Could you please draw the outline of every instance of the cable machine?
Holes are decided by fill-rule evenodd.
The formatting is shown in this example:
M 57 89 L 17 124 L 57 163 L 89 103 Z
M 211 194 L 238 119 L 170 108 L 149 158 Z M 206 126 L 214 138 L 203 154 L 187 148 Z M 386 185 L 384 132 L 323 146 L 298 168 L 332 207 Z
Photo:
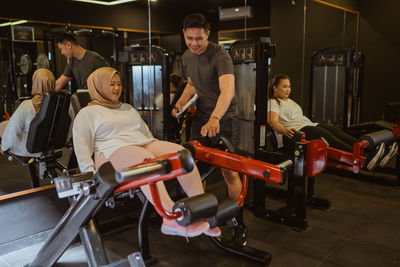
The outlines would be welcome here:
M 120 60 L 127 64 L 126 71 L 126 75 L 128 82 L 128 89 L 126 93 L 128 102 L 136 109 L 140 112 L 142 117 L 145 121 L 156 138 L 164 140 L 167 136 L 167 128 L 164 123 L 168 118 L 168 108 L 170 104 L 169 84 L 170 64 L 171 59 L 164 49 L 153 45 L 151 49 L 151 54 L 149 54 L 149 47 L 143 46 L 133 47 L 125 48 L 125 50 L 121 55 Z

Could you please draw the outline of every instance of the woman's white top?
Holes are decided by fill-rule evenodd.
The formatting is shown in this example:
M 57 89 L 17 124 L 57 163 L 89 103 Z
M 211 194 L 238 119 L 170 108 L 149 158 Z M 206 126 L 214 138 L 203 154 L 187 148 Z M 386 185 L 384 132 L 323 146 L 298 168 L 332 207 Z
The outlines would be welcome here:
M 18 156 L 29 157 L 39 157 L 40 153 L 33 153 L 28 152 L 26 146 L 28 134 L 31 122 L 36 115 L 35 109 L 31 100 L 25 100 L 20 104 L 16 110 L 12 115 L 6 127 L 2 137 L 1 144 L 2 150 L 5 151 L 10 150 L 8 151 Z
M 119 109 L 112 109 L 98 105 L 87 106 L 80 110 L 76 116 L 73 125 L 73 138 L 74 148 L 80 170 L 83 172 L 95 171 L 95 164 L 92 158 L 93 152 L 96 162 L 101 151 L 107 159 L 117 150 L 122 147 L 130 145 L 135 145 L 142 146 L 155 140 L 148 127 L 142 119 L 139 113 L 129 104 L 123 103 Z
M 314 123 L 310 121 L 307 117 L 303 115 L 303 112 L 300 106 L 294 101 L 289 98 L 285 100 L 279 100 L 280 104 L 279 105 L 276 99 L 270 99 L 268 102 L 268 111 L 274 112 L 278 114 L 280 124 L 287 129 L 292 129 L 299 130 L 306 126 L 315 126 L 319 123 Z

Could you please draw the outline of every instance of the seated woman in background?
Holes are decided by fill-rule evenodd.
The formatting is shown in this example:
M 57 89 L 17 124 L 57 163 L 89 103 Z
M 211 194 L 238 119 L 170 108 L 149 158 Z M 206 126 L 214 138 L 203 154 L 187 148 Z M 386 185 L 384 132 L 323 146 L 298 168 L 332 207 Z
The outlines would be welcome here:
M 30 124 L 40 109 L 43 98 L 46 94 L 55 91 L 55 78 L 51 71 L 47 69 L 41 68 L 34 72 L 32 79 L 32 92 L 33 98 L 28 100 L 23 101 L 9 119 L 0 123 L 0 135 L 1 141 L 0 152 L 9 150 L 14 155 L 26 157 L 36 157 L 40 156 L 40 153 L 32 154 L 27 151 L 26 146 L 27 138 Z
M 301 107 L 294 101 L 289 98 L 291 87 L 289 76 L 285 74 L 278 74 L 269 82 L 269 92 L 270 98 L 268 102 L 268 115 L 267 117 L 269 125 L 277 132 L 289 138 L 292 138 L 294 133 L 293 130 L 305 132 L 307 141 L 308 140 L 325 138 L 328 143 L 332 147 L 349 152 L 353 152 L 353 144 L 359 140 L 347 134 L 340 128 L 324 124 L 311 122 L 308 118 L 304 116 Z M 380 160 L 386 156 L 389 157 L 393 157 L 397 151 L 393 154 L 397 147 L 396 143 L 392 144 L 387 154 L 385 151 L 385 144 L 381 143 L 369 156 L 367 159 L 367 169 L 372 170 Z
M 105 162 L 110 161 L 115 169 L 119 170 L 142 162 L 147 159 L 178 151 L 184 148 L 180 145 L 155 139 L 138 112 L 130 105 L 119 101 L 122 89 L 120 73 L 111 67 L 102 67 L 93 72 L 87 80 L 88 90 L 92 101 L 84 108 L 79 111 L 73 123 L 73 134 L 74 148 L 81 172 L 93 172 Z M 161 232 L 165 234 L 192 237 L 205 233 L 206 235 L 217 236 L 221 233 L 218 227 L 209 229 L 209 224 L 204 221 L 195 222 L 185 227 L 178 225 L 175 220 L 163 219 Z M 193 171 L 177 178 L 188 196 L 194 196 L 204 193 L 199 173 L 196 166 Z M 163 182 L 158 182 L 157 186 L 163 206 L 166 210 L 171 211 L 174 203 L 169 196 Z M 152 200 L 148 184 L 140 188 L 150 201 Z M 91 158 L 94 153 L 94 160 Z

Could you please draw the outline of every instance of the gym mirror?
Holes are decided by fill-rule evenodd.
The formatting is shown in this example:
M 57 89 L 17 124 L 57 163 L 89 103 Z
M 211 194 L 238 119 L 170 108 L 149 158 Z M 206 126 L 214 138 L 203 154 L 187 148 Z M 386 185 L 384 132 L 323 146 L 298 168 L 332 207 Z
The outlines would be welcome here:
M 67 61 L 65 57 L 61 55 L 54 40 L 58 33 L 67 29 L 75 33 L 79 44 L 84 48 L 98 52 L 113 66 L 118 67 L 119 52 L 127 48 L 142 45 L 148 45 L 149 35 L 147 31 L 134 29 L 105 27 L 75 25 L 36 21 L 25 21 L 6 18 L 0 18 L 0 114 L 7 112 L 11 115 L 17 101 L 30 96 L 33 72 L 38 68 L 48 68 L 53 71 L 55 78 L 59 77 L 64 70 Z M 0 155 L 0 195 L 12 193 L 30 188 L 30 182 L 28 168 L 15 160 L 9 161 L 6 156 Z M 152 44 L 160 45 L 162 34 L 152 32 Z M 65 164 L 69 161 L 68 149 L 64 149 L 61 162 Z M 39 181 L 41 186 L 47 185 L 51 182 L 47 179 Z M 75 85 L 71 83 L 69 88 L 73 91 Z

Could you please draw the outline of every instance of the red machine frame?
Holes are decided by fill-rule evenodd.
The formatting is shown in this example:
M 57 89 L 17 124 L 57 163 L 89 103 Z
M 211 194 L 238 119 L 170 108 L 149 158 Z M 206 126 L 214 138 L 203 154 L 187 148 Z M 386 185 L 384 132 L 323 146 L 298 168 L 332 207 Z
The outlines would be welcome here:
M 326 149 L 327 159 L 327 165 L 332 167 L 350 171 L 354 173 L 358 173 L 363 168 L 366 157 L 364 155 L 364 150 L 368 145 L 368 141 L 361 141 L 353 144 L 353 153 L 330 147 L 325 145 Z M 307 144 L 307 146 L 311 146 L 312 149 L 307 149 L 307 161 L 306 159 L 307 169 L 307 176 L 311 177 L 315 176 L 315 172 L 319 172 L 323 163 L 320 161 L 324 159 L 323 158 L 321 150 L 325 150 L 319 145 L 314 142 L 323 142 L 320 140 L 311 140 L 309 141 L 305 139 L 305 134 L 302 134 L 301 141 Z M 400 139 L 400 125 L 398 125 L 391 131 L 396 139 Z M 311 163 L 315 168 L 307 168 Z
M 265 181 L 277 184 L 284 184 L 284 179 L 283 170 L 278 166 L 242 156 L 203 146 L 197 141 L 190 141 L 195 149 L 195 159 L 209 163 L 216 166 L 225 168 L 242 173 L 242 189 L 240 194 L 236 201 L 238 205 L 241 205 L 245 198 L 247 193 L 248 181 L 248 176 L 254 177 Z M 183 215 L 179 212 L 170 212 L 164 209 L 161 203 L 157 187 L 156 182 L 172 179 L 183 174 L 184 174 L 181 161 L 177 153 L 170 153 L 154 159 L 149 159 L 139 164 L 132 166 L 126 169 L 137 168 L 152 164 L 155 164 L 163 160 L 168 160 L 171 167 L 171 172 L 162 175 L 155 174 L 124 182 L 113 192 L 118 193 L 149 184 L 154 206 L 159 215 L 167 219 L 176 219 Z

